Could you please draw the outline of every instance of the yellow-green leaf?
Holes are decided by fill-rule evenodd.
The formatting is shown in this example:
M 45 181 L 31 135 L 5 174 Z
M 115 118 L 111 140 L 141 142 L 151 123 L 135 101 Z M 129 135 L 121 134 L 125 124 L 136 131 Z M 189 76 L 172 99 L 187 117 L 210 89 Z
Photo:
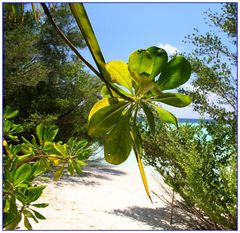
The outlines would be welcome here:
M 156 105 L 151 103 L 151 104 L 154 108 L 158 114 L 160 118 L 162 121 L 167 123 L 171 123 L 177 126 L 178 128 L 178 123 L 176 118 L 173 114 L 166 110 Z
M 63 173 L 65 166 L 64 165 L 62 166 L 56 170 L 56 172 L 54 174 L 54 181 L 58 181 L 61 177 Z
M 105 61 L 99 45 L 91 24 L 84 7 L 83 4 L 79 3 L 70 3 L 69 5 L 73 15 L 74 16 L 83 36 L 87 43 L 88 47 L 101 74 L 104 76 L 106 80 L 110 81 L 110 77 L 105 67 Z
M 105 97 L 107 98 L 104 98 L 100 100 L 96 103 L 95 103 L 90 112 L 88 116 L 88 121 L 90 121 L 92 116 L 98 111 L 103 108 L 110 106 L 112 104 L 120 102 L 124 102 L 124 100 L 116 97 L 112 98 L 111 98 Z
M 128 113 L 127 113 L 118 120 L 118 121 L 109 133 L 105 136 L 104 141 L 104 152 L 105 160 L 110 163 L 113 164 L 117 165 L 122 163 L 128 158 L 131 151 L 132 143 L 132 139 L 131 139 L 129 122 L 130 116 L 130 112 Z
M 88 134 L 91 136 L 97 137 L 99 136 L 103 136 L 116 124 L 123 114 L 123 112 L 129 103 L 121 101 L 121 102 L 114 103 L 102 108 L 98 106 L 96 107 L 98 111 L 93 110 L 94 114 L 91 113 L 91 116 L 88 125 Z
M 128 64 L 122 61 L 112 61 L 106 64 L 106 68 L 107 70 L 110 75 L 112 83 L 113 82 L 115 82 L 122 86 L 126 87 L 128 90 L 132 91 L 132 81 L 131 76 L 128 70 Z
M 139 169 L 141 176 L 144 186 L 146 192 L 151 202 L 152 202 L 151 196 L 149 191 L 147 179 L 145 173 L 141 159 L 141 158 L 140 154 L 139 154 L 135 152 L 135 154 L 137 161 Z

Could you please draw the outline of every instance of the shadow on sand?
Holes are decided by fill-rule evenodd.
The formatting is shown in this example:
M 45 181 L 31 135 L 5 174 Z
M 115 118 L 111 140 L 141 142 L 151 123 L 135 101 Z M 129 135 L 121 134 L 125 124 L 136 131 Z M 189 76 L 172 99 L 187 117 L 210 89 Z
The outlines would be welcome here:
M 111 167 L 110 165 L 106 165 L 98 164 L 98 166 L 90 164 L 89 165 L 84 168 L 83 167 L 83 172 L 80 174 L 76 174 L 73 176 L 67 174 L 67 167 L 65 170 L 61 178 L 59 183 L 57 182 L 56 181 L 56 185 L 63 185 L 66 183 L 74 185 L 75 184 L 80 184 L 88 186 L 94 186 L 101 185 L 100 179 L 101 180 L 106 180 L 110 181 L 112 180 L 112 176 L 120 176 L 128 174 L 124 172 Z M 42 175 L 42 177 L 40 180 L 44 181 L 44 183 L 53 182 L 53 179 L 55 170 L 52 170 Z
M 177 209 L 174 209 L 173 218 L 173 224 L 170 224 L 170 208 L 160 207 L 162 208 L 151 208 L 134 206 L 123 210 L 119 209 L 116 209 L 110 212 L 107 213 L 112 214 L 114 214 L 118 216 L 125 217 L 129 218 L 133 220 L 138 221 L 152 227 L 152 230 L 187 230 L 191 229 L 187 222 L 186 216 Z

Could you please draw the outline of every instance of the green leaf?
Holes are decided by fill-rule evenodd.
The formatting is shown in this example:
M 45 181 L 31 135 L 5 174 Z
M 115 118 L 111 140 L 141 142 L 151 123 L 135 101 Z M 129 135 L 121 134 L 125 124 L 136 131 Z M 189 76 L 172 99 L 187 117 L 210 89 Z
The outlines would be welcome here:
M 162 93 L 160 96 L 155 99 L 152 100 L 160 102 L 176 107 L 180 107 L 179 108 L 188 106 L 191 102 L 191 100 L 190 96 L 177 93 Z
M 74 173 L 74 168 L 72 160 L 69 160 L 68 163 L 68 173 L 69 171 L 70 175 L 74 175 L 75 171 Z
M 96 64 L 100 72 L 105 78 L 106 80 L 110 81 L 110 77 L 105 67 L 105 61 L 99 45 L 88 17 L 83 5 L 84 4 L 76 3 L 71 3 L 69 5 L 74 17 L 75 17 L 77 23 L 86 42 Z
M 46 203 L 40 203 L 36 204 L 33 204 L 31 205 L 37 208 L 44 208 L 48 206 L 50 204 Z
M 105 136 L 104 141 L 104 156 L 106 161 L 110 163 L 115 165 L 123 163 L 129 156 L 129 155 L 131 151 L 132 143 L 132 139 L 131 139 L 129 122 L 130 116 L 130 111 L 129 109 L 129 113 L 127 113 L 119 119 L 111 131 Z
M 43 136 L 44 143 L 46 141 L 52 142 L 56 136 L 59 130 L 60 129 L 56 126 L 54 125 L 52 126 L 48 127 L 50 128 L 45 128 Z
M 176 88 L 188 81 L 189 77 L 190 79 L 191 71 L 191 66 L 190 64 L 184 57 L 180 56 L 175 56 L 171 61 L 167 63 L 159 78 L 157 82 L 161 90 L 167 90 Z
M 158 114 L 160 118 L 162 121 L 167 123 L 171 123 L 178 127 L 177 119 L 176 118 L 173 114 L 166 110 L 156 105 L 151 103 L 151 104 L 154 108 Z
M 14 185 L 16 186 L 22 184 L 20 183 L 25 183 L 29 181 L 32 177 L 33 171 L 31 165 L 27 164 L 24 164 L 20 166 L 16 171 L 14 175 Z
M 145 103 L 141 102 L 141 105 L 142 107 L 148 122 L 150 129 L 153 135 L 154 133 L 155 135 L 155 127 L 154 116 L 150 108 Z
M 54 174 L 54 181 L 58 181 L 61 177 L 63 173 L 65 166 L 63 165 L 62 167 L 58 168 Z
M 46 141 L 45 143 L 44 141 L 43 150 L 48 152 L 53 150 L 54 148 L 53 142 L 49 141 Z
M 27 217 L 24 216 L 24 225 L 28 230 L 32 230 L 32 227 Z
M 10 207 L 10 200 L 8 199 L 4 199 L 4 213 L 9 213 Z
M 67 157 L 68 155 L 66 147 L 66 144 L 62 144 L 59 142 L 57 143 L 53 143 L 53 145 L 56 151 L 60 153 L 63 157 Z
M 137 50 L 130 54 L 128 61 L 128 63 L 129 71 L 132 77 L 136 82 L 141 83 L 143 79 L 149 78 L 152 72 L 154 64 L 154 62 L 151 56 L 150 52 L 149 52 L 145 50 Z
M 16 212 L 16 216 L 15 214 L 13 219 L 10 217 L 12 217 L 11 214 L 8 214 L 4 215 L 4 229 L 7 230 L 15 230 L 19 223 L 20 223 L 21 219 L 22 219 L 21 214 L 17 213 Z M 8 224 L 9 220 L 8 222 L 9 216 L 11 219 L 11 223 Z M 6 224 L 5 222 L 6 220 Z
M 95 103 L 90 112 L 88 116 L 88 121 L 90 121 L 92 116 L 98 111 L 103 108 L 107 107 L 113 104 L 121 102 L 122 102 L 123 104 L 124 100 L 116 97 L 111 98 L 105 97 L 107 98 L 104 98 L 100 100 L 96 103 Z
M 126 88 L 132 92 L 132 81 L 131 76 L 128 70 L 128 64 L 122 61 L 112 61 L 106 64 L 106 68 L 109 74 L 110 74 L 111 80 L 113 83 L 115 82 L 122 86 L 126 87 Z
M 168 56 L 165 50 L 162 49 L 158 47 L 154 46 L 147 48 L 147 51 L 150 53 L 153 60 L 153 66 L 150 77 L 152 80 L 163 70 L 166 65 L 168 60 Z
M 80 174 L 82 173 L 81 165 L 77 162 L 79 161 L 74 160 L 73 163 L 74 168 L 77 173 Z
M 45 220 L 46 219 L 43 215 L 36 211 L 31 209 L 36 217 L 37 218 L 41 220 Z
M 151 79 L 147 78 L 143 78 L 137 89 L 137 91 L 136 95 L 143 95 L 148 92 L 153 90 L 154 89 L 156 85 L 155 82 L 154 83 Z
M 7 119 L 15 118 L 19 113 L 19 111 L 17 110 L 13 111 L 11 107 L 10 106 L 6 106 L 4 109 L 4 117 L 5 121 Z
M 43 136 L 44 128 L 43 124 L 39 124 L 36 128 L 36 134 L 38 138 L 40 145 L 44 144 L 43 143 Z
M 41 196 L 43 189 L 47 186 L 32 186 L 34 187 L 29 187 L 26 193 L 27 198 L 28 196 L 27 200 L 27 203 L 30 203 L 35 201 Z
M 135 122 L 134 121 L 132 128 L 132 133 L 131 131 L 132 135 L 133 143 L 137 152 L 137 153 L 142 154 L 142 139 L 137 126 Z
M 24 212 L 24 216 L 28 218 L 32 218 L 35 222 L 39 223 L 38 219 L 33 215 L 33 213 L 26 209 L 24 209 L 23 214 Z
M 106 107 L 101 107 L 94 105 L 94 106 L 90 113 L 90 119 L 88 125 L 88 135 L 93 136 L 97 137 L 102 135 L 106 133 L 116 124 L 123 114 L 124 109 L 127 107 L 128 103 L 126 102 L 116 102 L 118 103 L 113 103 Z M 94 111 L 94 114 L 92 114 L 92 110 Z
M 147 181 L 143 165 L 142 163 L 140 154 L 139 154 L 135 152 L 135 154 L 137 161 L 139 169 L 141 176 L 144 186 L 146 192 L 151 202 L 152 202 L 151 196 L 149 190 Z

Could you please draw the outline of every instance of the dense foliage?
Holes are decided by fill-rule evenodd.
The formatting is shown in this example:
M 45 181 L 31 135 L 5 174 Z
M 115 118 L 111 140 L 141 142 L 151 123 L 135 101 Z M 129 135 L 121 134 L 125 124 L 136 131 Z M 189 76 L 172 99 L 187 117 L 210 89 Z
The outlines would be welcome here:
M 236 229 L 236 156 L 237 152 L 236 143 L 236 105 L 237 99 L 236 92 L 237 88 L 236 63 L 237 59 L 236 46 L 236 35 L 237 5 L 234 3 L 227 3 L 222 5 L 222 12 L 215 13 L 211 12 L 207 13 L 216 30 L 221 30 L 221 33 L 216 34 L 213 30 L 204 35 L 199 34 L 196 29 L 195 33 L 187 37 L 187 41 L 193 43 L 195 50 L 188 57 L 193 69 L 194 77 L 190 86 L 180 89 L 180 92 L 189 94 L 192 98 L 192 105 L 196 111 L 206 117 L 211 117 L 214 121 L 207 122 L 202 121 L 197 126 L 185 125 L 181 125 L 178 131 L 173 128 L 159 125 L 159 130 L 154 137 L 146 136 L 144 142 L 145 153 L 144 158 L 145 163 L 154 167 L 164 178 L 165 182 L 169 184 L 183 199 L 190 212 L 194 213 L 200 221 L 198 227 L 206 229 Z
M 49 205 L 46 203 L 41 203 L 37 202 L 46 186 L 35 182 L 38 177 L 50 170 L 54 170 L 54 180 L 59 180 L 66 168 L 67 172 L 71 175 L 82 172 L 82 167 L 86 165 L 84 161 L 89 157 L 91 151 L 87 146 L 88 142 L 85 140 L 78 141 L 72 137 L 65 143 L 60 141 L 56 142 L 54 141 L 59 129 L 54 125 L 46 127 L 41 124 L 36 127 L 36 136 L 32 135 L 32 139 L 28 140 L 22 136 L 23 129 L 22 125 L 14 123 L 12 119 L 18 115 L 18 111 L 13 111 L 8 105 L 4 110 L 4 137 L 3 144 L 4 148 L 3 152 L 4 178 L 3 200 L 4 204 L 4 229 L 9 230 L 15 230 L 21 220 L 23 220 L 25 228 L 32 229 L 30 218 L 36 222 L 45 218 L 34 208 L 44 208 Z
M 102 84 L 94 77 L 85 71 L 81 62 L 74 57 L 71 51 L 61 38 L 59 37 L 47 18 L 43 17 L 36 21 L 33 16 L 33 12 L 27 12 L 24 16 L 24 23 L 11 21 L 7 20 L 7 13 L 4 13 L 4 49 L 3 53 L 4 71 L 4 105 L 9 105 L 19 110 L 19 115 L 16 122 L 23 123 L 26 133 L 32 133 L 37 125 L 41 123 L 48 124 L 56 124 L 60 129 L 59 139 L 68 140 L 66 139 L 72 136 L 80 138 L 87 137 L 86 128 L 88 113 L 94 102 L 98 101 L 100 91 Z M 55 5 L 51 10 L 58 25 L 78 49 L 84 48 L 85 44 L 81 35 L 78 30 L 67 4 Z
M 154 137 L 147 136 L 144 141 L 144 147 L 145 151 L 144 162 L 149 165 L 153 166 L 163 177 L 165 182 L 175 190 L 183 199 L 190 213 L 194 213 L 198 219 L 194 227 L 202 229 L 236 229 L 236 150 L 236 146 L 229 136 L 232 130 L 231 126 L 227 125 L 207 123 L 202 122 L 197 126 L 186 124 L 180 125 L 179 130 L 163 126 L 158 128 L 157 133 Z M 206 125 L 208 129 L 206 132 Z M 193 210 L 198 209 L 198 211 Z

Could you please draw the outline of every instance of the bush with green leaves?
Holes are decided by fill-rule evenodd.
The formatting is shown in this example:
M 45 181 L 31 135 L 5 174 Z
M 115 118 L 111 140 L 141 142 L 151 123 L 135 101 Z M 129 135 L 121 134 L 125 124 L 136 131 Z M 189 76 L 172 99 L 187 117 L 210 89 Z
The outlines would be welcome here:
M 178 131 L 176 128 L 159 125 L 157 132 L 153 138 L 147 134 L 144 139 L 144 148 L 145 152 L 143 157 L 144 163 L 151 166 L 162 175 L 164 182 L 168 184 L 177 193 L 183 198 L 185 209 L 190 213 L 195 215 L 199 220 L 195 227 L 203 229 L 236 229 L 236 204 L 237 200 L 236 191 L 236 141 L 230 136 L 234 130 L 230 125 L 222 124 L 218 122 L 202 122 L 198 125 L 184 124 L 179 126 Z
M 20 136 L 23 131 L 23 127 L 19 124 L 15 124 L 12 119 L 18 115 L 18 111 L 12 111 L 10 107 L 7 106 L 4 110 L 4 137 L 3 142 L 4 184 L 3 190 L 4 212 L 4 229 L 9 230 L 15 230 L 22 219 L 25 226 L 29 231 L 32 227 L 29 219 L 32 219 L 36 222 L 45 218 L 35 208 L 44 208 L 49 205 L 46 203 L 41 203 L 37 202 L 46 186 L 34 183 L 35 179 L 51 169 L 55 168 L 54 177 L 55 181 L 59 180 L 65 169 L 67 170 L 70 175 L 79 174 L 82 172 L 82 167 L 86 165 L 85 160 L 89 157 L 91 150 L 87 147 L 88 142 L 84 140 L 78 141 L 73 138 L 70 138 L 67 143 L 60 142 L 53 142 L 58 132 L 58 128 L 55 126 L 46 127 L 41 124 L 36 127 L 36 136 L 32 135 L 32 139 L 30 140 Z

